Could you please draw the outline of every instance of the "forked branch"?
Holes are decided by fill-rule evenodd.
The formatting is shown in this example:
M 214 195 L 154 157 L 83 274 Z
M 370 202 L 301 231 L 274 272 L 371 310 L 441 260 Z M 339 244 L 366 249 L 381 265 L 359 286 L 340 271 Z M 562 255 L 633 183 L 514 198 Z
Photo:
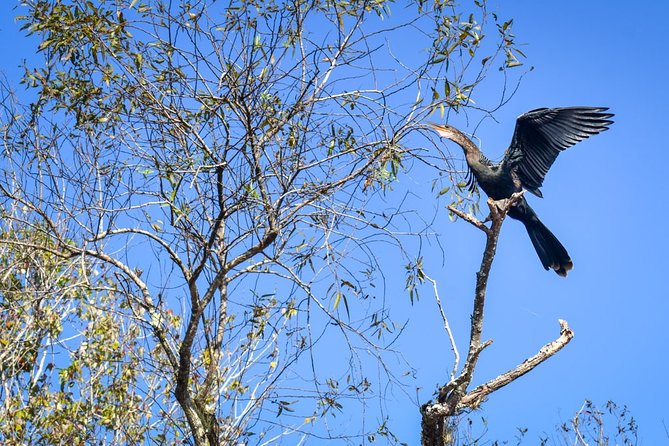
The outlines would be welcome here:
M 563 348 L 572 339 L 573 334 L 566 321 L 560 320 L 561 332 L 559 338 L 545 345 L 538 353 L 517 366 L 494 379 L 467 392 L 472 379 L 480 353 L 491 344 L 492 340 L 482 341 L 485 301 L 489 274 L 494 257 L 501 228 L 508 211 L 522 196 L 520 192 L 505 200 L 495 201 L 488 199 L 490 226 L 470 215 L 466 214 L 455 208 L 449 206 L 449 210 L 486 234 L 486 244 L 480 268 L 477 273 L 473 312 L 471 317 L 470 338 L 468 353 L 460 374 L 441 388 L 437 402 L 429 402 L 422 406 L 422 428 L 421 445 L 426 446 L 442 446 L 449 443 L 447 421 L 449 417 L 457 416 L 462 410 L 476 408 L 482 400 L 495 391 L 517 379 L 530 371 Z

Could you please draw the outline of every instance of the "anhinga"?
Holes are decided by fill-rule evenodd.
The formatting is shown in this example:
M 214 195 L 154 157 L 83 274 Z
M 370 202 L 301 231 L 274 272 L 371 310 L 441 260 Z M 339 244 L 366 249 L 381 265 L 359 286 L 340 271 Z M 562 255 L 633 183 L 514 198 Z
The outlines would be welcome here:
M 524 189 L 542 198 L 540 189 L 546 174 L 560 152 L 591 136 L 607 130 L 613 121 L 609 119 L 615 115 L 606 112 L 609 108 L 601 107 L 565 107 L 563 108 L 542 108 L 530 111 L 518 117 L 512 141 L 501 162 L 494 163 L 484 156 L 476 145 L 460 131 L 448 125 L 430 124 L 440 135 L 453 141 L 462 147 L 470 171 L 478 185 L 487 195 L 495 200 L 509 198 L 514 193 Z M 523 197 L 509 210 L 508 215 L 524 224 L 534 247 L 545 269 L 552 268 L 559 275 L 565 277 L 573 264 L 567 251 L 559 241 L 539 219 L 524 197 Z

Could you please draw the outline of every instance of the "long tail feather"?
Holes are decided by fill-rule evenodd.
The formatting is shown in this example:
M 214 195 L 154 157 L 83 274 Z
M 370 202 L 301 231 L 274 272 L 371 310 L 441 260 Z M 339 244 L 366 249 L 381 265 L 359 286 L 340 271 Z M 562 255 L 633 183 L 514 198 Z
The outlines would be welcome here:
M 566 277 L 568 272 L 573 268 L 573 264 L 567 251 L 555 236 L 539 219 L 524 197 L 519 201 L 510 209 L 508 215 L 513 218 L 522 222 L 525 226 L 532 243 L 545 269 L 553 269 L 559 276 Z
M 534 219 L 526 223 L 526 229 L 533 245 L 545 269 L 552 268 L 560 277 L 566 277 L 568 272 L 573 268 L 573 264 L 567 251 L 555 236 L 539 219 Z

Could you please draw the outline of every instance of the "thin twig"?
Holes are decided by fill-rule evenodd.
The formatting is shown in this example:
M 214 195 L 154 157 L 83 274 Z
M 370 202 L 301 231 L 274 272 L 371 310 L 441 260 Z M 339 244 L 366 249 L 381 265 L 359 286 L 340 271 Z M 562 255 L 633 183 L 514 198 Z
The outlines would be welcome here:
M 425 278 L 432 283 L 436 300 L 444 325 L 444 327 L 448 335 L 452 350 L 454 354 L 454 362 L 450 377 L 451 381 L 455 379 L 455 375 L 459 366 L 460 357 L 454 337 L 449 323 L 445 312 L 440 299 L 438 291 L 437 282 L 426 274 L 425 273 Z
M 447 208 L 454 214 L 479 229 L 488 234 L 490 230 L 484 223 L 473 216 L 466 213 L 462 211 L 451 205 L 450 204 Z

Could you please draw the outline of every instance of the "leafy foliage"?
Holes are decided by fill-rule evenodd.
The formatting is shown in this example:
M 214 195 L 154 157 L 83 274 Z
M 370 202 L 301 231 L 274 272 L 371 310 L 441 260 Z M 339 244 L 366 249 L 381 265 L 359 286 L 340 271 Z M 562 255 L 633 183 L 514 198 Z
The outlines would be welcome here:
M 445 177 L 455 172 L 447 154 L 431 155 L 429 150 L 406 143 L 408 136 L 421 131 L 425 117 L 472 109 L 475 92 L 493 66 L 505 70 L 516 64 L 511 22 L 500 22 L 479 0 L 459 11 L 451 2 L 416 2 L 394 17 L 389 1 L 284 1 L 182 2 L 23 0 L 23 30 L 40 40 L 37 50 L 43 61 L 30 60 L 23 81 L 37 96 L 30 105 L 11 100 L 10 87 L 3 88 L 3 166 L 0 178 L 2 213 L 2 342 L 13 347 L 1 360 L 6 404 L 0 413 L 0 435 L 4 443 L 67 441 L 75 444 L 159 442 L 274 444 L 290 434 L 356 442 L 363 437 L 398 442 L 385 419 L 346 427 L 347 433 L 327 421 L 346 413 L 364 413 L 371 400 L 402 380 L 391 367 L 382 366 L 389 357 L 402 360 L 390 348 L 399 328 L 385 302 L 375 243 L 395 245 L 409 272 L 407 287 L 412 298 L 423 279 L 421 265 L 403 247 L 403 236 L 424 236 L 398 208 L 374 199 L 391 195 L 393 184 L 414 161 L 434 164 Z M 403 62 L 392 48 L 399 30 L 410 30 L 422 56 Z M 334 366 L 320 364 L 335 355 L 346 357 Z
M 24 229 L 5 228 L 0 239 L 0 258 L 2 274 L 0 301 L 0 343 L 3 347 L 0 374 L 3 384 L 0 393 L 4 402 L 0 411 L 0 434 L 4 444 L 21 444 L 54 443 L 88 444 L 93 441 L 103 441 L 115 444 L 137 442 L 145 437 L 150 428 L 148 422 L 155 403 L 165 400 L 165 390 L 157 386 L 155 370 L 146 367 L 147 360 L 160 360 L 153 353 L 147 352 L 139 336 L 141 327 L 118 299 L 113 285 L 96 264 L 80 259 L 64 259 L 47 250 L 55 248 L 44 226 L 35 225 Z M 161 417 L 166 421 L 171 417 L 166 411 Z

